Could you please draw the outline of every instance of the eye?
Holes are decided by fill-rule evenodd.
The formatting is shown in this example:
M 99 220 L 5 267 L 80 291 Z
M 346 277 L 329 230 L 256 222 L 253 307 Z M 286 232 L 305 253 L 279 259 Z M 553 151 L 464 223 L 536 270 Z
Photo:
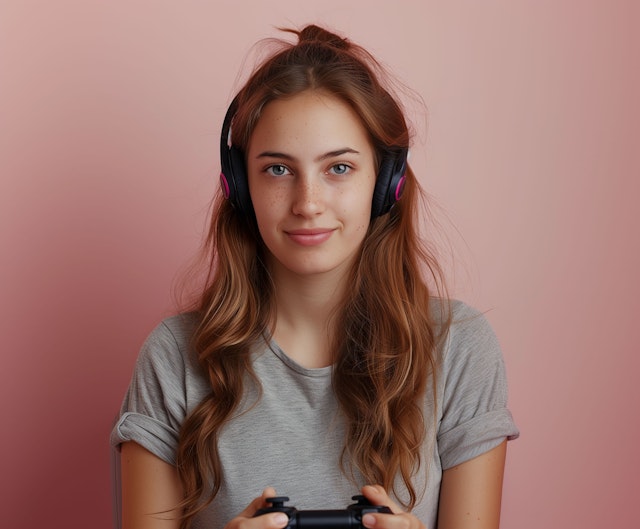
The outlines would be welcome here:
M 290 173 L 286 166 L 279 164 L 275 164 L 266 168 L 266 172 L 271 175 L 274 176 L 283 176 Z
M 340 175 L 344 175 L 348 173 L 351 169 L 351 167 L 347 164 L 343 163 L 339 163 L 334 165 L 333 165 L 330 170 L 333 174 Z

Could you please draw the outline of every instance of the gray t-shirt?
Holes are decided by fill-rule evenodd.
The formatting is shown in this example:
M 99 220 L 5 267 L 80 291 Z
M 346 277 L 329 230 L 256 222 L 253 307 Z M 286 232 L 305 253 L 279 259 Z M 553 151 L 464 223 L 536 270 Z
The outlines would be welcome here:
M 262 385 L 261 398 L 253 382 L 247 382 L 240 413 L 220 431 L 219 449 L 224 474 L 222 488 L 212 504 L 197 518 L 194 528 L 220 529 L 267 486 L 273 486 L 279 495 L 290 496 L 290 504 L 300 509 L 344 509 L 364 483 L 361 475 L 355 474 L 356 484 L 340 471 L 339 459 L 344 442 L 344 424 L 332 389 L 331 368 L 307 369 L 292 360 L 272 341 L 253 353 L 253 368 Z M 447 339 L 439 352 L 440 367 L 437 380 L 437 410 L 434 416 L 432 389 L 428 388 L 424 399 L 424 417 L 431 433 L 424 443 L 422 465 L 415 477 L 416 490 L 424 492 L 413 511 L 430 529 L 435 528 L 442 471 L 466 461 L 495 447 L 505 439 L 516 439 L 518 431 L 507 408 L 507 386 L 502 354 L 495 336 L 484 316 L 460 302 L 452 302 L 453 320 Z M 179 315 L 166 319 L 150 335 L 142 348 L 118 419 L 111 434 L 111 445 L 117 448 L 121 442 L 135 441 L 168 463 L 175 464 L 175 454 L 180 427 L 186 417 L 208 393 L 208 381 L 192 355 L 188 346 L 195 319 L 189 315 Z

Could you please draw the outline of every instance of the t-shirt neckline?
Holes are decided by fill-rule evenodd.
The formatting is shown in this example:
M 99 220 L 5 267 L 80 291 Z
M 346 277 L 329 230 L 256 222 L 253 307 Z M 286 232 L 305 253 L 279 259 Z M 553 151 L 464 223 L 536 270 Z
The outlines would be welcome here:
M 309 377 L 322 378 L 331 376 L 333 369 L 333 365 L 319 368 L 308 368 L 301 365 L 287 355 L 277 343 L 272 339 L 266 339 L 269 350 L 290 369 L 304 376 Z

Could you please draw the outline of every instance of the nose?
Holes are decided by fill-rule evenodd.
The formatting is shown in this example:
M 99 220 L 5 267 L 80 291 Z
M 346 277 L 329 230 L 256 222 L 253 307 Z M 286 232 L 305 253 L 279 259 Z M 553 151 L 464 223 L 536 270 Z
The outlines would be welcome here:
M 296 184 L 292 206 L 292 212 L 296 215 L 308 217 L 314 216 L 323 212 L 325 207 L 322 186 L 320 182 L 314 179 L 308 178 L 300 178 Z

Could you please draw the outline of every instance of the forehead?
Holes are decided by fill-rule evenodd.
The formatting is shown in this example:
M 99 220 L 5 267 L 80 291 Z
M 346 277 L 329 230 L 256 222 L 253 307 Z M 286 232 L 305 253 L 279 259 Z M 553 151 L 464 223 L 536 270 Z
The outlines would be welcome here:
M 309 90 L 294 96 L 271 101 L 265 107 L 251 135 L 248 152 L 266 146 L 282 148 L 295 148 L 299 147 L 319 149 L 352 146 L 371 146 L 369 134 L 357 112 L 345 101 L 335 96 L 322 91 Z

